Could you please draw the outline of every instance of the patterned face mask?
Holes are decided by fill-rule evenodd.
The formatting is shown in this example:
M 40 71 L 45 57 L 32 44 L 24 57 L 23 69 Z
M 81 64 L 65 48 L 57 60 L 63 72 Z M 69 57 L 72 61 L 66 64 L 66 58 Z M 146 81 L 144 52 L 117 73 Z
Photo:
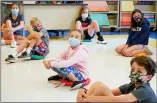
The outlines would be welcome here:
M 39 32 L 40 32 L 41 28 L 42 30 L 42 25 L 38 25 L 40 26 L 34 27 L 34 31 Z
M 136 72 L 132 72 L 132 70 L 129 77 L 132 83 L 143 83 L 144 82 L 141 76 L 146 76 L 144 75 L 140 75 L 140 73 Z

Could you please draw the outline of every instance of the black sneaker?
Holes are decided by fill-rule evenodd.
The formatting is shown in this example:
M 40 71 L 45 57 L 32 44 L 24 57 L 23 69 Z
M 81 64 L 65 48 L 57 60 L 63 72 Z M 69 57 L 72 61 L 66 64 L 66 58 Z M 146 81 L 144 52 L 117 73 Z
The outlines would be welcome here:
M 9 57 L 4 60 L 11 63 L 15 63 L 17 59 L 17 57 L 13 57 L 12 55 L 8 55 L 8 56 Z
M 20 56 L 17 57 L 20 58 L 24 58 L 31 57 L 29 56 L 31 55 L 27 54 L 26 50 L 25 52 L 22 52 Z
M 101 36 L 99 38 L 98 36 L 98 40 L 97 43 L 100 44 L 107 44 L 106 40 L 105 42 L 102 36 Z
M 84 81 L 75 81 L 71 87 L 71 90 L 79 89 L 84 87 L 85 86 L 83 82 Z
M 53 80 L 58 81 L 64 78 L 62 77 L 59 76 L 59 75 L 55 75 L 50 77 L 49 76 L 48 81 L 52 81 Z

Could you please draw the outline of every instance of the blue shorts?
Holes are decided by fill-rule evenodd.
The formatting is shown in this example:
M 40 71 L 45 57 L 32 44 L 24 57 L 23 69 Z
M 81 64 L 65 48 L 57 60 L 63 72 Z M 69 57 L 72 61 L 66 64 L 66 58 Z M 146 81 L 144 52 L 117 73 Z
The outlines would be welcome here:
M 67 76 L 71 73 L 73 73 L 75 76 L 79 81 L 83 81 L 84 79 L 82 75 L 75 67 L 71 66 L 70 67 L 62 68 L 52 68 L 52 70 L 56 72 L 62 76 L 62 77 L 67 78 L 69 77 Z
M 23 36 L 23 29 L 21 29 L 16 31 L 15 30 L 14 35 L 20 36 Z

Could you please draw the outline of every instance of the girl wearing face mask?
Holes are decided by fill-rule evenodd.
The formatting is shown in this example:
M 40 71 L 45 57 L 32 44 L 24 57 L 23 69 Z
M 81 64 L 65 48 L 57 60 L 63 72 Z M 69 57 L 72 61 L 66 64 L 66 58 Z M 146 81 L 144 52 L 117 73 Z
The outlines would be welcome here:
M 97 40 L 98 38 L 98 43 L 105 44 L 106 44 L 106 43 L 100 33 L 100 29 L 98 24 L 97 21 L 92 21 L 92 19 L 90 17 L 90 11 L 88 7 L 86 6 L 82 8 L 80 14 L 81 16 L 76 19 L 76 29 L 79 29 L 83 31 L 84 33 L 84 39 L 87 40 L 92 40 L 90 39 L 94 38 L 94 34 L 96 34 L 93 32 L 96 32 L 97 37 L 98 36 Z
M 21 40 L 21 41 L 25 39 L 23 36 L 24 20 L 24 19 L 23 15 L 19 13 L 19 7 L 17 3 L 13 3 L 11 6 L 11 12 L 9 16 L 6 16 L 1 27 L 2 33 L 3 31 L 3 36 L 4 40 L 1 40 L 2 45 L 12 45 L 10 46 L 14 48 L 15 47 L 16 47 L 17 42 L 15 41 Z
M 9 62 L 16 62 L 17 57 L 19 58 L 23 58 L 30 57 L 30 55 L 34 55 L 43 56 L 45 57 L 49 52 L 49 36 L 47 31 L 42 25 L 40 21 L 37 17 L 33 17 L 30 21 L 31 26 L 27 26 L 27 30 L 31 33 L 29 35 L 25 40 L 21 41 L 20 45 L 18 47 L 12 54 L 8 55 L 8 58 L 4 60 L 6 61 Z M 20 57 L 19 55 L 18 57 L 19 53 L 21 53 Z M 23 50 L 26 49 L 25 51 Z
M 138 54 L 142 53 L 146 53 L 148 55 L 152 55 L 152 53 L 148 48 L 148 43 L 150 31 L 150 24 L 147 20 L 147 19 L 144 18 L 142 13 L 139 9 L 135 9 L 132 13 L 131 22 L 131 27 L 130 29 L 128 38 L 126 44 L 121 45 L 116 48 L 116 52 L 119 54 L 122 54 L 123 56 L 132 57 L 136 56 Z
M 46 69 L 51 69 L 57 73 L 59 74 L 52 76 L 48 78 L 48 81 L 55 80 L 61 80 L 62 78 L 66 78 L 71 81 L 73 81 L 73 85 L 71 87 L 72 89 L 77 87 L 78 88 L 83 86 L 83 81 L 88 78 L 87 64 L 88 52 L 87 48 L 83 46 L 81 42 L 83 37 L 82 32 L 79 30 L 72 30 L 69 35 L 69 41 L 68 39 L 69 45 L 70 45 L 66 51 L 61 54 L 59 58 L 51 58 L 43 61 L 44 65 L 45 65 Z

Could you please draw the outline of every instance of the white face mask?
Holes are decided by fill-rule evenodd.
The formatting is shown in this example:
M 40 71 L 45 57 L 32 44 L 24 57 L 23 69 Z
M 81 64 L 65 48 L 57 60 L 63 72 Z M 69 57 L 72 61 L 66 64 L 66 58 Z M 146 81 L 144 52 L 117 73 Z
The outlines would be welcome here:
M 88 17 L 88 14 L 84 14 L 86 13 L 82 14 L 82 18 L 85 19 Z

